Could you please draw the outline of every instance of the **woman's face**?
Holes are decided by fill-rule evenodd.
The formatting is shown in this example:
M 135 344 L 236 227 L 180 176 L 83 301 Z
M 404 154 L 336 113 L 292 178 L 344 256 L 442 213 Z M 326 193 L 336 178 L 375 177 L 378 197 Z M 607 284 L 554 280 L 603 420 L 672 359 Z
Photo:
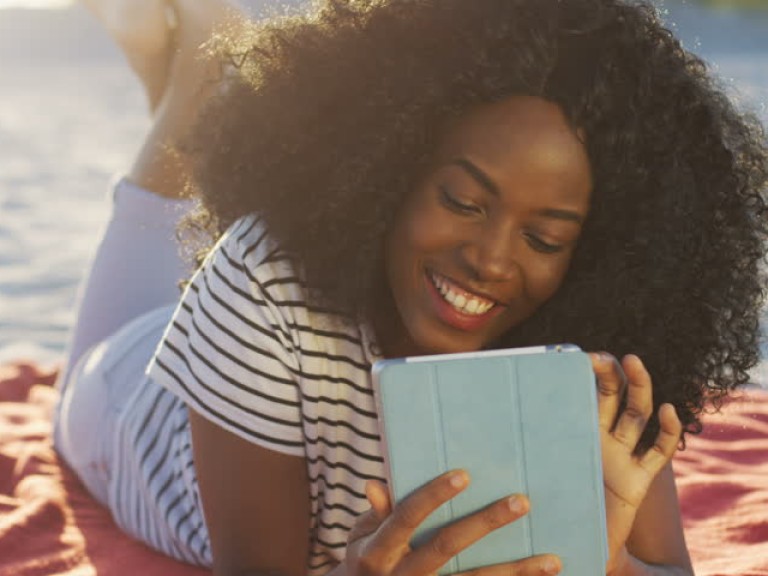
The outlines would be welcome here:
M 402 206 L 386 243 L 387 278 L 399 316 L 382 343 L 388 355 L 408 355 L 479 350 L 530 316 L 558 290 L 567 271 L 589 209 L 592 180 L 586 149 L 558 106 L 542 99 L 531 97 L 517 97 L 477 108 L 454 125 L 437 150 L 432 168 Z

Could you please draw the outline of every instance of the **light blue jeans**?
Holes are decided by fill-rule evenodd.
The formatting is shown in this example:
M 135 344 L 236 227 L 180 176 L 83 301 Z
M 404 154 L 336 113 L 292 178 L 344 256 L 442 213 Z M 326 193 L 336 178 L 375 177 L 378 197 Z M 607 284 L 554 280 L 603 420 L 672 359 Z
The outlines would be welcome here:
M 122 179 L 114 185 L 112 212 L 81 290 L 77 317 L 71 338 L 67 362 L 58 384 L 61 394 L 54 417 L 54 444 L 58 452 L 76 473 L 95 498 L 106 505 L 108 491 L 115 421 L 145 376 L 145 371 L 180 296 L 179 282 L 191 275 L 191 265 L 182 258 L 176 232 L 177 223 L 192 206 L 190 201 L 163 198 Z

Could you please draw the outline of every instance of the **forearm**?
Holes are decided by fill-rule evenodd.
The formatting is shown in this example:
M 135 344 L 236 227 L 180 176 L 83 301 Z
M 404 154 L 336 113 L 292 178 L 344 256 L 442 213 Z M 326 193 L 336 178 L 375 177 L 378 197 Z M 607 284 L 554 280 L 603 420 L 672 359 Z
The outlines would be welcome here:
M 622 560 L 615 570 L 605 576 L 694 576 L 693 571 L 686 567 L 666 565 L 656 565 L 648 564 L 631 555 L 628 551 L 624 551 L 624 556 Z

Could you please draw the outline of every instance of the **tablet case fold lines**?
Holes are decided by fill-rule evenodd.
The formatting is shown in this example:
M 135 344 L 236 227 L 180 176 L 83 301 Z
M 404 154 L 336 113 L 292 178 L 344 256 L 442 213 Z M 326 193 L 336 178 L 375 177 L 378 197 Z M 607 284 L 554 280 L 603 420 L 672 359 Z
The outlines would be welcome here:
M 561 555 L 565 575 L 580 576 L 604 572 L 607 552 L 595 388 L 591 365 L 585 353 L 570 353 L 548 354 L 545 362 L 537 355 L 484 358 L 480 366 L 467 359 L 429 363 L 386 362 L 389 366 L 377 374 L 377 397 L 385 440 L 391 487 L 397 501 L 433 478 L 453 468 L 467 468 L 473 480 L 468 488 L 428 518 L 412 541 L 416 547 L 431 537 L 439 526 L 517 491 L 528 495 L 533 505 L 529 515 L 494 532 L 456 556 L 439 574 L 447 574 L 550 551 Z

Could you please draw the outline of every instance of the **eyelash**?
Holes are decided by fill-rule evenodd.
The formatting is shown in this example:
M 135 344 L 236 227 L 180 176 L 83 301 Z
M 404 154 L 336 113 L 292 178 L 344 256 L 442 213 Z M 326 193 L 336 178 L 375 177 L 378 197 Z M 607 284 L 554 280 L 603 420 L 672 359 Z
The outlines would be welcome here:
M 480 208 L 472 204 L 466 204 L 456 199 L 446 188 L 441 186 L 439 189 L 441 201 L 449 210 L 462 215 L 471 215 L 478 214 L 482 212 Z M 526 233 L 525 238 L 531 248 L 536 251 L 545 254 L 553 254 L 561 252 L 564 248 L 563 246 L 546 242 L 534 234 Z
M 532 249 L 538 252 L 546 254 L 554 254 L 562 251 L 564 246 L 547 243 L 537 236 L 526 232 L 525 238 Z
M 483 211 L 474 204 L 466 204 L 456 199 L 446 188 L 441 186 L 439 189 L 440 191 L 440 197 L 443 204 L 450 210 L 459 214 L 468 215 L 479 214 Z

